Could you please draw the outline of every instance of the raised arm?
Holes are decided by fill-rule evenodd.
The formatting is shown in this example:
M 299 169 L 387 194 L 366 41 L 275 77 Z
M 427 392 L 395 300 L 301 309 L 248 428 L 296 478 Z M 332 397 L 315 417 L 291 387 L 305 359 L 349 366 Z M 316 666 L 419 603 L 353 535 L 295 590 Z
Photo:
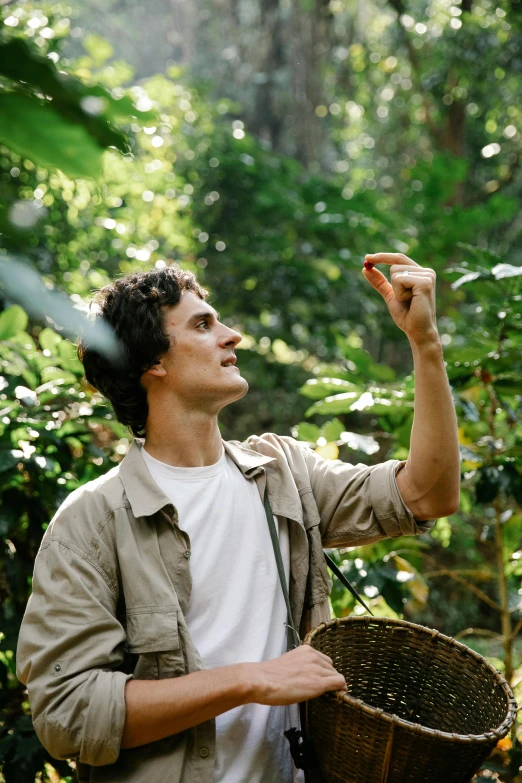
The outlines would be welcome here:
M 443 358 L 442 347 L 437 329 L 435 288 L 436 274 L 433 269 L 423 267 L 401 253 L 378 253 L 366 256 L 370 268 L 363 268 L 363 276 L 382 296 L 396 325 L 407 335 L 413 353 L 415 380 L 415 405 L 410 450 L 404 470 L 398 475 L 398 485 L 405 502 L 417 518 L 447 516 L 458 510 L 460 502 L 460 461 L 457 420 Z M 390 265 L 390 283 L 377 268 L 373 264 Z
M 335 548 L 373 543 L 384 538 L 414 535 L 428 531 L 434 525 L 434 519 L 417 519 L 404 501 L 397 485 L 396 474 L 405 465 L 404 461 L 390 460 L 371 466 L 362 463 L 352 464 L 336 460 L 326 460 L 311 449 L 300 444 L 296 444 L 304 454 L 312 492 L 319 514 L 322 546 Z

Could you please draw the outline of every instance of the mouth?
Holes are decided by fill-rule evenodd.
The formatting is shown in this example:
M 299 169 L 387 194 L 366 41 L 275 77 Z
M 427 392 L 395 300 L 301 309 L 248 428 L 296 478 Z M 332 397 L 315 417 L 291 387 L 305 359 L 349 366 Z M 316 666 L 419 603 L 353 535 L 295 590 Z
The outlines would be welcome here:
M 224 360 L 221 365 L 223 367 L 234 367 L 237 361 L 237 359 L 235 356 L 231 356 Z

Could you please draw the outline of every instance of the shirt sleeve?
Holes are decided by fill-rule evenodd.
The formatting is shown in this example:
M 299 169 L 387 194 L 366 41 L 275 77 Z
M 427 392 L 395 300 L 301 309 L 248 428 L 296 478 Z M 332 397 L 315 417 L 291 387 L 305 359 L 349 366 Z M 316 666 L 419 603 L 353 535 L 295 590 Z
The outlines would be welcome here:
M 36 559 L 32 593 L 22 622 L 17 651 L 17 676 L 27 687 L 35 730 L 44 747 L 55 759 L 77 758 L 79 762 L 95 766 L 111 764 L 118 758 L 125 719 L 124 687 L 130 676 L 116 670 L 124 660 L 125 631 L 116 617 L 117 596 L 115 586 L 94 557 L 75 548 L 74 543 L 50 538 L 49 543 L 44 543 Z
M 404 466 L 405 461 L 391 460 L 371 466 L 360 463 L 354 465 L 337 460 L 326 460 L 309 448 L 304 447 L 312 492 L 316 501 L 321 521 L 321 531 L 323 546 L 339 547 L 369 544 L 384 538 L 414 535 L 430 531 L 436 520 L 417 520 L 402 499 L 396 480 L 396 474 Z

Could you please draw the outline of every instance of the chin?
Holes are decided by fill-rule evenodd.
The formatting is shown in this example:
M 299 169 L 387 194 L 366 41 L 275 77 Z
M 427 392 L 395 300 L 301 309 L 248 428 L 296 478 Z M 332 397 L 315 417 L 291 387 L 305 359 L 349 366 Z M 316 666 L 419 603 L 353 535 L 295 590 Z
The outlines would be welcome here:
M 230 396 L 226 404 L 236 401 L 240 399 L 246 395 L 249 389 L 248 382 L 244 378 L 239 376 L 233 390 L 230 390 Z
M 249 389 L 249 385 L 247 381 L 242 377 L 240 377 L 241 384 L 238 384 L 239 389 L 238 390 L 239 395 L 238 398 L 239 399 L 246 395 Z

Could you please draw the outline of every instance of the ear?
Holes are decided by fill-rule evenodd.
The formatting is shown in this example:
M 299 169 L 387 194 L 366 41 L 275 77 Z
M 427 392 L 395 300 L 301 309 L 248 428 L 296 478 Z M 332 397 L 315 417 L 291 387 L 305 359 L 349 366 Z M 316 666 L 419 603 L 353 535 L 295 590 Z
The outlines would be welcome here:
M 153 365 L 150 369 L 145 372 L 144 375 L 152 375 L 158 377 L 163 377 L 167 375 L 167 371 L 163 364 L 161 359 L 157 364 Z

